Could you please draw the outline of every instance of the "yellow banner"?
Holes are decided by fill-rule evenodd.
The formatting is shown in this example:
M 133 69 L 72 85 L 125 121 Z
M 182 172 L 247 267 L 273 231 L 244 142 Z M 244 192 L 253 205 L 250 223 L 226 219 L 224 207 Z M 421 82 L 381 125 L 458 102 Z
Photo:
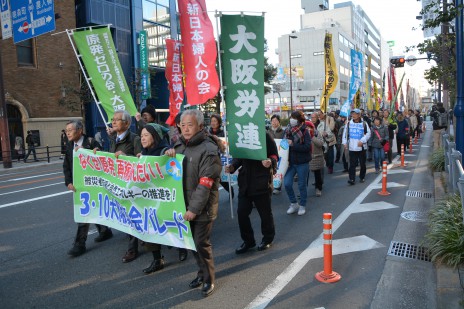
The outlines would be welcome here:
M 324 44 L 325 71 L 325 80 L 324 87 L 321 99 L 321 103 L 320 105 L 322 111 L 327 112 L 328 101 L 331 95 L 334 91 L 337 86 L 338 80 L 338 74 L 337 67 L 333 53 L 332 34 L 326 33 Z
M 377 112 L 380 108 L 380 100 L 378 96 L 378 92 L 379 92 L 377 87 L 377 83 L 374 80 L 374 94 L 375 106 L 375 110 L 377 110 Z
M 368 58 L 367 68 L 366 81 L 365 86 L 366 84 L 367 107 L 369 111 L 373 109 L 372 97 L 370 81 L 371 83 L 371 55 L 369 55 Z

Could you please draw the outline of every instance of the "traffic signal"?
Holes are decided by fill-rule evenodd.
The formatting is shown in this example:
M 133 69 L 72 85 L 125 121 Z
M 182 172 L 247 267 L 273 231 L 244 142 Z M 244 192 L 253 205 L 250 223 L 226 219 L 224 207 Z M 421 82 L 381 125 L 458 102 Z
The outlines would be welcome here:
M 405 60 L 404 56 L 398 56 L 390 58 L 390 63 L 396 68 L 400 67 L 404 67 L 405 61 Z

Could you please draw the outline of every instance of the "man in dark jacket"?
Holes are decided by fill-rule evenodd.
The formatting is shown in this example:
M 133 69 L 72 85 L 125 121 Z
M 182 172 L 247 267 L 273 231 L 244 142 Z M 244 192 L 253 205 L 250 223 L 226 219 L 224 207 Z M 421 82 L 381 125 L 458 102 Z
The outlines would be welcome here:
M 173 156 L 177 153 L 186 155 L 183 161 L 184 169 L 183 179 L 186 208 L 184 219 L 190 223 L 193 238 L 197 251 L 193 253 L 199 268 L 196 278 L 188 284 L 192 288 L 196 288 L 202 285 L 202 295 L 207 297 L 215 290 L 215 273 L 212 247 L 210 239 L 213 223 L 217 216 L 219 196 L 218 188 L 220 175 L 222 168 L 219 152 L 219 147 L 213 138 L 207 135 L 204 129 L 204 115 L 198 110 L 187 110 L 182 113 L 181 120 L 182 135 L 173 147 L 165 152 L 166 155 Z
M 131 123 L 131 115 L 126 111 L 116 111 L 113 116 L 112 121 L 112 128 L 109 133 L 110 137 L 110 145 L 109 152 L 114 153 L 117 158 L 120 155 L 135 156 L 142 151 L 140 137 L 129 130 Z M 137 238 L 129 234 L 129 240 L 130 238 L 128 249 L 125 255 L 123 256 L 122 261 L 124 263 L 130 262 L 136 259 L 138 255 L 138 238 Z
M 32 153 L 34 157 L 34 161 L 38 162 L 39 160 L 37 159 L 35 147 L 34 139 L 31 131 L 27 131 L 26 142 L 26 143 L 28 146 L 28 151 L 25 157 L 24 158 L 24 162 L 26 162 L 28 158 L 32 151 Z
M 65 132 L 68 140 L 63 165 L 63 170 L 65 178 L 65 184 L 68 189 L 75 192 L 75 189 L 73 185 L 73 151 L 78 148 L 93 149 L 99 149 L 101 146 L 93 138 L 87 137 L 83 134 L 83 126 L 82 122 L 78 120 L 74 120 L 67 123 Z M 76 257 L 82 255 L 87 250 L 85 245 L 90 224 L 86 223 L 78 223 L 78 227 L 73 246 L 68 252 L 69 255 Z M 101 242 L 107 240 L 113 236 L 111 229 L 105 226 L 96 224 L 99 236 L 95 238 L 95 242 Z
M 273 173 L 277 166 L 278 156 L 277 147 L 273 139 L 267 131 L 266 134 L 267 159 L 263 160 L 241 159 L 233 158 L 231 165 L 226 166 L 226 173 L 232 173 L 240 168 L 238 178 L 239 189 L 237 214 L 240 232 L 243 242 L 241 246 L 236 249 L 236 254 L 241 254 L 256 246 L 255 238 L 250 219 L 250 215 L 254 204 L 258 212 L 261 219 L 261 224 L 262 240 L 258 248 L 259 252 L 265 250 L 271 247 L 275 234 L 275 228 L 271 205 Z
M 442 133 L 446 130 L 447 126 L 440 126 L 439 123 L 439 118 L 441 113 L 446 113 L 446 111 L 443 105 L 443 103 L 438 103 L 437 105 L 432 106 L 432 109 L 430 115 L 433 122 L 432 121 L 433 130 L 433 134 L 434 150 L 438 149 L 442 147 Z

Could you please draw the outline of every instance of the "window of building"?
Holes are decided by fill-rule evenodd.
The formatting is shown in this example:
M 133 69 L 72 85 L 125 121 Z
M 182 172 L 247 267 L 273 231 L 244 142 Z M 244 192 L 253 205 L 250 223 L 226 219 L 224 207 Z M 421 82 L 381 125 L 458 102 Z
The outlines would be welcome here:
M 147 45 L 149 50 L 149 66 L 166 67 L 166 50 L 165 39 L 170 38 L 170 29 L 169 0 L 143 0 L 143 28 L 147 31 L 148 35 Z
M 18 66 L 31 67 L 35 67 L 36 65 L 35 41 L 34 39 L 30 39 L 17 43 L 16 46 L 17 60 Z

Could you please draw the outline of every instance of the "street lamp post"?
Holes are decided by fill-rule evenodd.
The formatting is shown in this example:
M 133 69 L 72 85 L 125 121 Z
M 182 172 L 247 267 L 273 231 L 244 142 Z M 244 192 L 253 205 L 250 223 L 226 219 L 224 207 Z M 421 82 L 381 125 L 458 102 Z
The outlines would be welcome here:
M 455 132 L 456 150 L 460 151 L 462 155 L 464 152 L 463 132 L 464 128 L 464 71 L 463 67 L 464 63 L 463 58 L 463 47 L 464 37 L 463 20 L 464 22 L 463 15 L 464 11 L 462 7 L 463 3 L 463 0 L 456 0 L 456 6 L 459 11 L 455 20 L 456 26 L 456 50 L 457 54 L 456 57 L 457 61 L 456 65 L 457 71 L 457 100 L 456 104 L 454 108 L 454 114 L 456 118 L 456 123 Z
M 289 35 L 288 39 L 289 51 L 289 68 L 290 80 L 289 78 L 290 84 L 290 104 L 291 112 L 293 112 L 293 100 L 292 79 L 292 66 L 291 61 L 292 57 L 291 50 L 291 39 L 294 39 L 298 37 L 295 35 Z

